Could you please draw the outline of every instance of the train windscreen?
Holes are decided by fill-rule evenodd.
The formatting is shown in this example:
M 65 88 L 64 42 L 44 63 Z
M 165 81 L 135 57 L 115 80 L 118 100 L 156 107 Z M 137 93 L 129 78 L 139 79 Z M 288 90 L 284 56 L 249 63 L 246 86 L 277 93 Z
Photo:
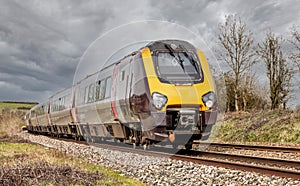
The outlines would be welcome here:
M 202 78 L 202 72 L 200 68 L 198 59 L 190 53 L 186 52 L 175 52 L 172 51 L 168 52 L 158 52 L 156 55 L 156 71 L 159 78 L 162 82 L 176 84 L 192 84 L 201 82 Z

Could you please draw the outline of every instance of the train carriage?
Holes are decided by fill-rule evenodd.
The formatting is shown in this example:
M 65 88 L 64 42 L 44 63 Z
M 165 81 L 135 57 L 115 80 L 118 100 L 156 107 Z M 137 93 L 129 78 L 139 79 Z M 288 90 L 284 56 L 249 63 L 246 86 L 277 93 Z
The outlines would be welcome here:
M 63 126 L 59 133 L 68 135 L 84 137 L 86 139 L 95 141 L 105 138 L 116 138 L 122 141 L 135 144 L 148 144 L 166 141 L 176 144 L 185 144 L 189 148 L 192 141 L 196 139 L 206 140 L 209 136 L 212 126 L 216 123 L 217 113 L 215 87 L 205 55 L 188 42 L 177 40 L 161 40 L 152 42 L 140 49 L 107 66 L 94 74 L 90 75 L 78 82 L 71 88 L 52 96 L 49 100 L 50 109 L 45 110 L 44 116 L 49 116 L 48 125 L 56 125 Z M 30 111 L 36 113 L 37 106 Z M 31 125 L 38 125 L 38 122 L 31 122 Z M 73 125 L 76 129 L 70 130 Z M 30 121 L 34 119 L 29 116 Z

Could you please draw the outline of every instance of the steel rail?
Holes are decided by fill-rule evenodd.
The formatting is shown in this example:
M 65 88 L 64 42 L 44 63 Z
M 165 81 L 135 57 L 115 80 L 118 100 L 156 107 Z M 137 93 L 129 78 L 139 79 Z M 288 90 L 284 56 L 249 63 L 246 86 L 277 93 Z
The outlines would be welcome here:
M 283 166 L 288 166 L 300 168 L 300 161 L 292 161 L 280 159 L 275 159 L 256 157 L 240 155 L 227 154 L 208 152 L 204 152 L 192 150 L 178 150 L 160 147 L 154 147 L 149 150 L 144 150 L 140 148 L 133 149 L 132 146 L 126 145 L 117 146 L 109 144 L 97 144 L 94 146 L 105 148 L 144 155 L 151 156 L 169 158 L 176 160 L 178 160 L 213 166 L 245 171 L 252 172 L 260 173 L 266 175 L 272 176 L 276 176 L 295 179 L 300 180 L 300 170 L 292 170 L 284 168 L 279 168 L 278 165 Z M 263 164 L 272 164 L 273 166 Z M 226 160 L 231 158 L 231 161 Z M 257 164 L 253 164 L 254 161 Z M 248 161 L 249 163 L 244 163 Z M 202 157 L 205 156 L 205 158 Z
M 226 161 L 219 159 L 204 159 L 197 157 L 181 155 L 175 155 L 170 158 L 177 160 L 187 161 L 199 164 L 204 164 L 204 165 L 220 167 L 245 171 L 252 172 L 260 173 L 265 175 L 276 176 L 295 179 L 300 180 L 300 171 L 297 171 L 279 168 L 250 164 L 240 163 L 238 162 Z
M 300 180 L 300 170 L 293 170 L 282 168 L 278 168 L 278 165 L 283 166 L 288 166 L 300 169 L 300 161 L 294 161 L 281 159 L 277 159 L 257 157 L 250 156 L 229 154 L 217 152 L 212 152 L 202 151 L 166 148 L 162 147 L 154 147 L 149 150 L 144 150 L 142 147 L 132 148 L 132 146 L 123 144 L 124 143 L 108 142 L 107 141 L 103 144 L 96 143 L 94 144 L 88 144 L 93 146 L 103 148 L 125 152 L 136 153 L 142 155 L 169 158 L 176 160 L 180 160 L 194 163 L 226 168 L 259 173 L 272 176 L 276 176 L 296 179 Z M 81 142 L 73 140 L 67 139 L 58 139 L 63 141 L 72 142 L 88 145 L 86 142 Z M 264 165 L 261 164 L 271 164 L 274 166 Z M 244 163 L 249 161 L 251 163 Z M 229 158 L 232 161 L 228 161 Z M 255 162 L 257 164 L 252 164 Z
M 279 146 L 275 146 L 259 145 L 255 145 L 237 144 L 221 143 L 217 143 L 199 142 L 195 142 L 192 144 L 194 144 L 212 147 L 230 148 L 239 149 L 257 150 L 274 151 L 279 152 L 296 153 L 300 153 L 300 147 L 295 147 Z

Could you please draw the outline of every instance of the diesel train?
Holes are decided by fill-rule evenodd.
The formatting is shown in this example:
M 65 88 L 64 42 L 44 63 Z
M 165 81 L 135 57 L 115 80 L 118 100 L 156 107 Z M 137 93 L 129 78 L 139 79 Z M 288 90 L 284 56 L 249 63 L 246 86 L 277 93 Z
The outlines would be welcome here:
M 25 117 L 28 132 L 56 136 L 66 136 L 95 142 L 113 138 L 120 141 L 137 145 L 147 145 L 161 142 L 165 142 L 177 145 L 184 145 L 189 149 L 193 140 L 205 140 L 209 137 L 212 127 L 216 122 L 217 116 L 217 105 L 215 87 L 208 63 L 203 52 L 192 45 L 188 42 L 179 40 L 157 40 L 149 43 L 119 60 L 75 83 L 69 88 L 59 92 L 50 97 L 45 103 L 38 104 L 27 113 Z

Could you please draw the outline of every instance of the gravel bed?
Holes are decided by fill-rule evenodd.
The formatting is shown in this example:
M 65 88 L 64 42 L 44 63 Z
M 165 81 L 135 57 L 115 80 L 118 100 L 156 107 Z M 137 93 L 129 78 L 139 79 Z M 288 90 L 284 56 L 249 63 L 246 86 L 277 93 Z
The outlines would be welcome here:
M 190 162 L 186 162 L 157 157 L 139 155 L 137 154 L 123 152 L 83 145 L 70 142 L 61 141 L 43 136 L 37 136 L 22 132 L 21 137 L 49 148 L 53 148 L 75 157 L 79 157 L 83 158 L 89 162 L 110 168 L 119 172 L 121 175 L 134 178 L 151 185 L 269 185 L 300 185 L 300 181 L 288 178 L 282 178 L 274 176 L 267 176 L 260 174 L 254 173 L 215 167 L 196 164 Z

